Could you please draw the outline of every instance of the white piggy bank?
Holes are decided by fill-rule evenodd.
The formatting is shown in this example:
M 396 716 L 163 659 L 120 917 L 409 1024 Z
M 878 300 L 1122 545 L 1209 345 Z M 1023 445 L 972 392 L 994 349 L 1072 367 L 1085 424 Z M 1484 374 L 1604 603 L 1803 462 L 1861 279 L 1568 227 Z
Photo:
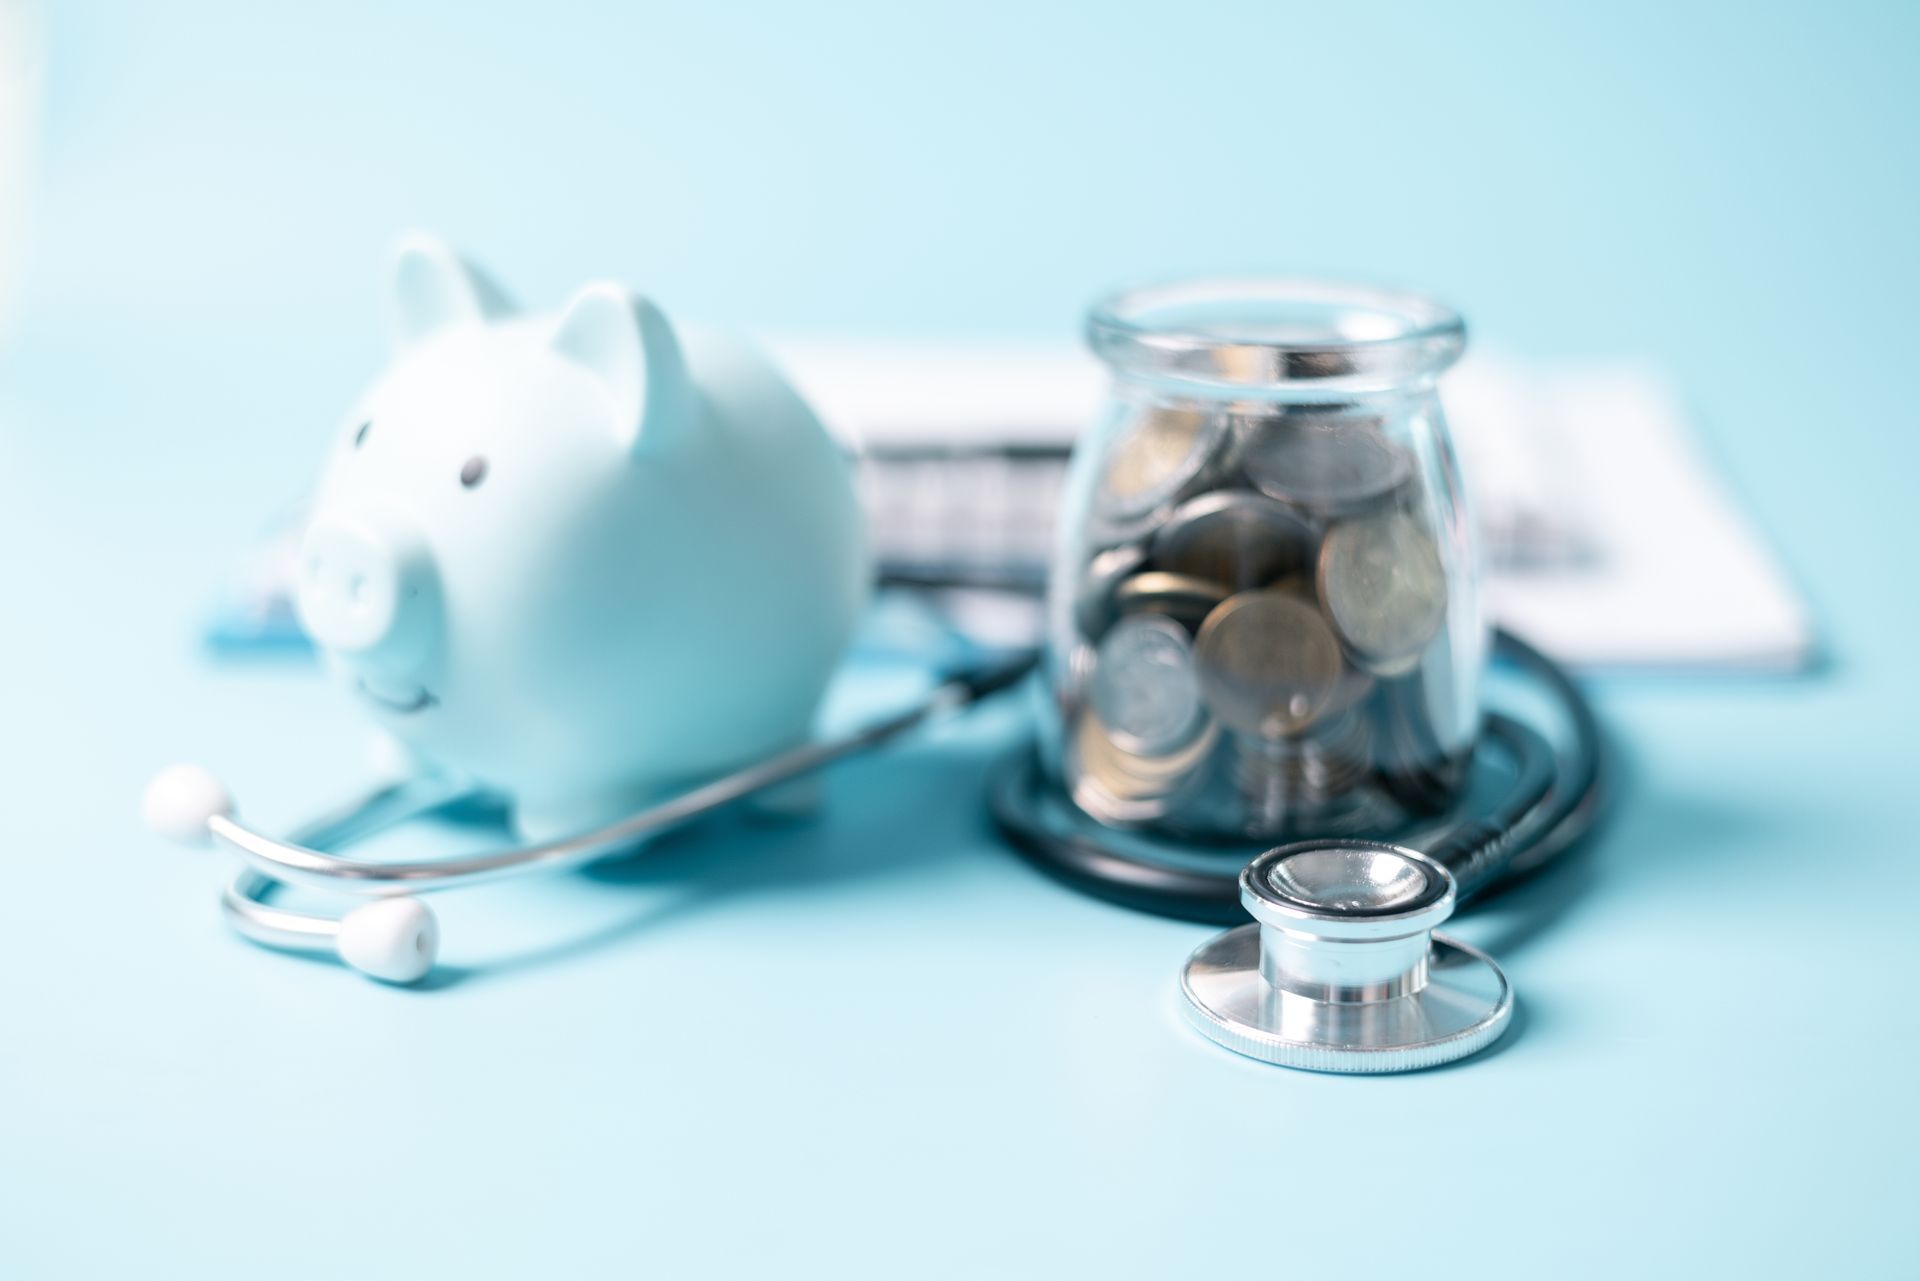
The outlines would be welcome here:
M 766 360 L 734 338 L 672 326 L 653 304 L 612 283 L 582 288 L 558 315 L 517 316 L 488 281 L 439 244 L 417 239 L 402 247 L 395 282 L 400 347 L 391 367 L 349 413 L 329 454 L 301 554 L 298 612 L 329 664 L 380 724 L 426 763 L 466 774 L 504 793 L 526 838 L 545 840 L 607 824 L 665 795 L 802 741 L 868 596 L 870 575 L 850 465 L 805 404 Z

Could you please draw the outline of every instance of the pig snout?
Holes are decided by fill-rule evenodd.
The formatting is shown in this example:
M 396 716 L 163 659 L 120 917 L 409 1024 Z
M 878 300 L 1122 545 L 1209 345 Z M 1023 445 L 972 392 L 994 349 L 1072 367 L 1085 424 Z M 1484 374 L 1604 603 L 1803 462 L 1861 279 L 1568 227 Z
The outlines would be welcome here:
M 310 524 L 302 545 L 297 605 L 300 618 L 314 640 L 329 650 L 382 667 L 418 660 L 431 634 L 436 602 L 436 573 L 425 541 L 403 520 L 390 514 L 371 512 L 322 512 Z

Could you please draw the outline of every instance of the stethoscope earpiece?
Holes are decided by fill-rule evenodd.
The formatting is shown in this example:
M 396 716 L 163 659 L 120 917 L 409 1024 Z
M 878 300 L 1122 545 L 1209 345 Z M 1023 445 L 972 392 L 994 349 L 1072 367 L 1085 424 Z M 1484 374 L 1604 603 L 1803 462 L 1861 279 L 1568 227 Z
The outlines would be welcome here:
M 425 903 L 414 897 L 402 896 L 376 900 L 355 908 L 340 918 L 335 946 L 340 959 L 349 966 L 373 978 L 396 984 L 411 984 L 426 977 L 436 961 L 439 943 L 439 920 Z
M 211 841 L 209 824 L 213 818 L 228 816 L 234 811 L 231 797 L 224 785 L 209 771 L 198 765 L 181 763 L 168 766 L 154 775 L 143 793 L 141 810 L 143 822 L 152 831 L 182 845 L 203 846 Z
M 398 893 L 361 904 L 338 918 L 311 917 L 265 906 L 260 897 L 272 889 L 266 878 L 251 870 L 243 871 L 224 896 L 228 916 L 242 933 L 255 940 L 294 950 L 332 952 L 347 966 L 369 977 L 396 984 L 416 983 L 432 971 L 439 949 L 439 925 L 433 910 L 415 897 Z M 150 829 L 182 845 L 206 846 L 223 824 L 231 825 L 235 809 L 229 791 L 209 770 L 193 764 L 176 764 L 159 771 L 148 784 L 142 800 L 142 819 Z

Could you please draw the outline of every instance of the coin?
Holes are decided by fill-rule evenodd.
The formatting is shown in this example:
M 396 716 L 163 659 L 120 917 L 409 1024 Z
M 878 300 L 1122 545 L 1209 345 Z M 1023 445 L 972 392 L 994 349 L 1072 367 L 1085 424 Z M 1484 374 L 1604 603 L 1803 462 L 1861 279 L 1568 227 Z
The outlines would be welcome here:
M 1447 584 L 1437 545 L 1418 520 L 1403 512 L 1393 512 L 1338 522 L 1328 531 L 1320 552 L 1317 581 L 1320 598 L 1331 621 L 1357 662 L 1378 675 L 1395 675 L 1411 670 L 1444 621 L 1448 601 Z
M 1367 776 L 1373 729 L 1367 717 L 1357 710 L 1325 717 L 1307 733 L 1291 739 L 1272 739 L 1238 735 L 1233 739 L 1236 748 L 1235 777 L 1244 791 L 1285 792 L 1298 803 L 1323 804 L 1359 786 Z
M 1419 673 L 1382 680 L 1371 703 L 1379 776 L 1388 793 L 1408 812 L 1425 816 L 1442 812 L 1451 804 L 1466 781 L 1467 754 L 1448 752 L 1441 744 L 1427 710 Z
M 1145 547 L 1139 544 L 1126 544 L 1099 552 L 1087 562 L 1074 603 L 1074 620 L 1082 636 L 1097 641 L 1112 623 L 1117 609 L 1116 592 L 1122 581 L 1139 570 L 1146 560 Z
M 1276 738 L 1295 733 L 1309 726 L 1329 705 L 1342 678 L 1343 662 L 1338 640 L 1317 609 L 1282 591 L 1257 591 L 1232 596 L 1209 614 L 1195 641 L 1195 655 L 1201 696 L 1213 714 L 1230 728 L 1263 738 Z
M 1099 716 L 1089 711 L 1079 718 L 1067 758 L 1069 786 L 1075 804 L 1096 818 L 1109 823 L 1150 823 L 1166 817 L 1174 801 L 1197 777 L 1219 737 L 1218 726 L 1207 720 L 1199 734 L 1181 750 L 1159 758 L 1136 755 L 1118 746 Z
M 1368 697 L 1376 683 L 1373 675 L 1344 662 L 1340 678 L 1320 718 L 1322 722 L 1334 716 L 1352 709 Z M 1302 601 L 1311 607 L 1318 609 L 1316 589 L 1312 581 L 1304 576 L 1289 576 L 1272 584 L 1267 590 L 1284 593 Z
M 1052 653 L 1049 661 L 1050 677 L 1048 684 L 1052 691 L 1055 711 L 1063 719 L 1075 714 L 1086 701 L 1086 691 L 1090 685 L 1094 662 L 1094 648 L 1083 641 L 1075 641 Z
M 1204 717 L 1188 634 L 1177 622 L 1159 615 L 1140 614 L 1123 618 L 1113 626 L 1099 646 L 1088 700 L 1117 746 L 1130 754 L 1153 757 L 1165 756 L 1190 742 L 1202 725 Z
M 1282 505 L 1257 493 L 1223 490 L 1200 495 L 1180 505 L 1153 538 L 1152 561 L 1158 569 L 1218 583 L 1231 591 L 1262 587 L 1287 574 L 1303 569 L 1310 562 L 1315 541 L 1313 528 Z
M 1131 575 L 1118 585 L 1113 594 L 1113 605 L 1122 613 L 1148 612 L 1162 614 L 1197 627 L 1207 614 L 1230 594 L 1227 589 L 1214 582 L 1190 576 L 1157 571 L 1147 571 Z
M 1175 499 L 1183 488 L 1201 472 L 1226 432 L 1225 418 L 1210 410 L 1169 406 L 1149 407 L 1109 448 L 1094 506 L 1110 515 L 1137 516 Z
M 1271 497 L 1325 518 L 1358 511 L 1379 503 L 1400 488 L 1412 474 L 1409 455 L 1382 435 L 1378 417 L 1324 414 L 1296 414 L 1242 420 L 1238 432 L 1237 461 L 1255 487 Z
M 1349 831 L 1365 824 L 1373 810 L 1367 790 L 1370 725 L 1358 711 L 1326 717 L 1301 738 L 1274 740 L 1235 734 L 1232 778 L 1238 803 L 1238 825 L 1245 835 L 1280 840 L 1308 829 L 1320 834 Z

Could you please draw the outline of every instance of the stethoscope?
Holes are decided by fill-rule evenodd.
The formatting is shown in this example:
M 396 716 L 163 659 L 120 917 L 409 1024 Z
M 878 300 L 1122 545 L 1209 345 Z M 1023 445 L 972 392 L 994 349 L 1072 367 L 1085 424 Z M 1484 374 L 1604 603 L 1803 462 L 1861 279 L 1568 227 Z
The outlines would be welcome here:
M 601 827 L 559 840 L 483 853 L 413 861 L 371 861 L 342 856 L 340 849 L 471 797 L 478 789 L 463 779 L 433 775 L 387 784 L 281 840 L 250 826 L 238 816 L 231 797 L 219 780 L 198 765 L 174 765 L 160 772 L 148 786 L 143 808 L 149 827 L 182 843 L 216 842 L 239 856 L 243 864 L 222 893 L 222 910 L 230 926 L 251 941 L 279 950 L 333 955 L 363 975 L 395 983 L 414 983 L 430 973 L 440 948 L 437 918 L 418 896 L 580 866 L 840 760 L 887 744 L 930 721 L 966 708 L 1022 680 L 1033 667 L 1036 655 L 1024 652 L 1012 658 L 983 661 L 948 675 L 908 708 L 840 736 L 790 749 Z M 310 888 L 372 899 L 338 917 L 283 908 L 272 900 L 282 886 Z
M 1296 842 L 1247 857 L 1247 849 L 1198 849 L 1103 826 L 1073 805 L 1047 777 L 1031 748 L 1008 758 L 989 788 L 997 828 L 1037 868 L 1073 888 L 1130 908 L 1198 921 L 1254 920 L 1207 941 L 1189 957 L 1181 973 L 1182 1008 L 1191 1026 L 1220 1046 L 1272 1064 L 1329 1072 L 1384 1073 L 1433 1067 L 1475 1053 L 1503 1035 L 1515 1010 L 1512 988 L 1492 957 L 1435 931 L 1464 902 L 1532 873 L 1586 837 L 1602 810 L 1602 754 L 1599 726 L 1583 693 L 1558 664 L 1511 633 L 1495 631 L 1494 652 L 1530 679 L 1565 723 L 1559 750 L 1535 727 L 1513 716 L 1491 711 L 1475 751 L 1474 772 L 1495 779 L 1489 794 L 1465 800 L 1438 821 L 1394 834 L 1395 843 L 1350 838 Z
M 1183 971 L 1181 993 L 1192 1025 L 1227 1048 L 1274 1063 L 1324 1070 L 1373 1072 L 1425 1067 L 1473 1052 L 1501 1034 L 1513 1010 L 1511 990 L 1491 958 L 1433 931 L 1459 903 L 1536 870 L 1589 832 L 1601 808 L 1601 754 L 1599 729 L 1587 700 L 1561 666 L 1507 632 L 1495 633 L 1495 652 L 1536 682 L 1566 723 L 1558 751 L 1540 731 L 1506 714 L 1489 713 L 1475 764 L 1497 779 L 1492 794 L 1392 843 L 1346 839 L 1295 843 L 1251 857 L 1246 849 L 1173 846 L 1097 822 L 1074 807 L 1045 776 L 1030 745 L 1011 754 L 989 786 L 996 826 L 1033 865 L 1064 884 L 1128 908 L 1194 921 L 1252 920 L 1195 951 Z M 484 853 L 411 861 L 357 860 L 338 851 L 475 794 L 468 781 L 433 775 L 392 783 L 279 839 L 244 822 L 220 781 L 197 765 L 170 766 L 151 781 L 143 807 L 150 827 L 183 843 L 214 841 L 242 859 L 221 897 L 224 916 L 235 932 L 270 949 L 332 955 L 369 978 L 412 983 L 430 973 L 439 951 L 439 923 L 420 896 L 510 878 L 575 868 L 845 758 L 873 750 L 1023 682 L 1038 660 L 1037 650 L 970 658 L 907 708 L 844 734 L 783 752 L 599 828 L 563 839 Z M 295 910 L 274 901 L 283 886 L 325 890 L 370 900 L 338 916 Z

